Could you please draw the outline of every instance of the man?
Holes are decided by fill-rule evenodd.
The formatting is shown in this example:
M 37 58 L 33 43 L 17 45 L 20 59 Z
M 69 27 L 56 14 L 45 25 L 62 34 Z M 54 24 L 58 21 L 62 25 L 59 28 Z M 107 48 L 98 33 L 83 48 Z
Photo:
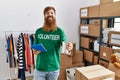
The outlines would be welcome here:
M 36 54 L 37 54 L 36 64 L 36 68 L 34 74 L 34 80 L 58 80 L 60 65 L 60 56 L 61 46 L 66 43 L 66 38 L 65 34 L 63 30 L 57 26 L 56 21 L 56 11 L 54 7 L 50 6 L 49 6 L 44 9 L 44 23 L 43 27 L 37 29 L 35 35 L 34 44 L 37 44 L 42 43 L 47 50 L 46 52 L 42 52 L 37 50 L 33 50 L 33 53 Z M 66 49 L 69 51 L 71 51 L 73 46 L 71 42 L 70 42 L 66 44 Z

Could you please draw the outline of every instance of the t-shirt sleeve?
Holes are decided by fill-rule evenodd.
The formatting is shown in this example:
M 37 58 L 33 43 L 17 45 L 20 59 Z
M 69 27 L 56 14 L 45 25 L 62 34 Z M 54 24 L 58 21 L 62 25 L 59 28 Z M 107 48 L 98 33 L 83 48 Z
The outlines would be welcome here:
M 38 43 L 37 38 L 37 34 L 35 32 L 33 44 L 37 44 Z
M 62 30 L 61 31 L 61 39 L 60 37 L 61 41 L 62 42 L 66 42 L 67 40 L 65 32 Z

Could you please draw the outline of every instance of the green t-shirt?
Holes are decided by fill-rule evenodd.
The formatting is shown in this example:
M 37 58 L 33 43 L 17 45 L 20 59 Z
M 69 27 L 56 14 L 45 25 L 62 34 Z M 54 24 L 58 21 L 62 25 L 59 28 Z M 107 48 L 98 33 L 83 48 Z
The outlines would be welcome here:
M 36 64 L 36 69 L 42 71 L 48 72 L 49 71 L 59 70 L 60 68 L 60 47 L 63 41 L 66 42 L 66 36 L 64 32 L 61 28 L 57 27 L 58 28 L 54 31 L 45 32 L 43 29 L 44 28 L 41 28 L 37 29 L 35 35 L 34 44 L 37 44 L 42 43 L 47 50 L 47 52 L 42 53 L 41 51 L 41 53 L 37 55 Z

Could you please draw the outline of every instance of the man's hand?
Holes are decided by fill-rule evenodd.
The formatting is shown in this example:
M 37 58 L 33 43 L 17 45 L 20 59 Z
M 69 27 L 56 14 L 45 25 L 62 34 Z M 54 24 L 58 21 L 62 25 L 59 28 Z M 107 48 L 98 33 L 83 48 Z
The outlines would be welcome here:
M 69 52 L 70 51 L 73 49 L 73 43 L 72 42 L 68 42 L 67 44 L 66 42 L 66 48 Z
M 33 53 L 37 55 L 38 54 L 42 51 L 33 49 Z

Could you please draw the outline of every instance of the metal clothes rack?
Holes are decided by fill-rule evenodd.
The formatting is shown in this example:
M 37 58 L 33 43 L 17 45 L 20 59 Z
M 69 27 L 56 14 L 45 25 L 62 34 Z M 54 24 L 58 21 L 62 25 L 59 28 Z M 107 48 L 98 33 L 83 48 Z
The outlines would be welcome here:
M 7 42 L 7 37 L 11 34 L 18 33 L 18 34 L 22 33 L 33 34 L 34 34 L 35 31 L 28 31 L 24 30 L 26 31 L 0 31 L 0 32 L 5 33 L 5 39 Z M 9 69 L 9 79 L 7 80 L 13 80 L 11 76 L 12 76 L 11 71 L 11 69 Z M 7 44 L 6 42 L 6 44 L 5 47 Z

